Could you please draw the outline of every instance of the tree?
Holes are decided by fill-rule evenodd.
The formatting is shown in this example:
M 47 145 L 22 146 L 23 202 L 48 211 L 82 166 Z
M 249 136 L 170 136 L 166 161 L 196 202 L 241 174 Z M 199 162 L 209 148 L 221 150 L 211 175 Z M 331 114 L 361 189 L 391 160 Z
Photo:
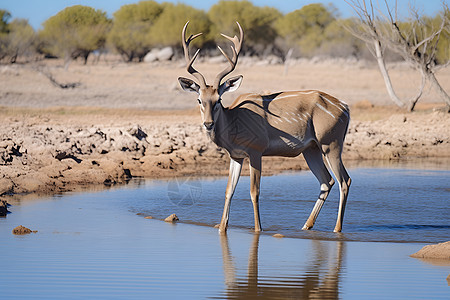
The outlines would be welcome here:
M 413 111 L 416 104 L 422 95 L 426 81 L 429 81 L 443 99 L 450 112 L 450 97 L 441 86 L 435 76 L 435 72 L 441 67 L 449 64 L 450 58 L 448 54 L 449 45 L 448 41 L 449 27 L 449 12 L 448 7 L 444 4 L 443 11 L 436 26 L 428 22 L 426 18 L 422 17 L 416 12 L 413 13 L 413 19 L 406 23 L 400 23 L 397 19 L 397 14 L 395 10 L 395 18 L 393 11 L 385 1 L 387 13 L 382 13 L 380 6 L 375 10 L 371 0 L 367 4 L 365 0 L 345 0 L 352 6 L 359 18 L 356 24 L 348 28 L 352 34 L 363 40 L 376 58 L 386 86 L 389 95 L 392 101 L 401 107 L 406 107 L 409 111 Z M 395 92 L 388 71 L 385 66 L 384 53 L 385 48 L 388 48 L 401 56 L 414 69 L 419 71 L 422 78 L 420 87 L 416 95 L 408 100 L 400 99 Z M 437 65 L 437 54 L 440 51 L 447 52 L 446 56 L 441 57 L 443 65 Z
M 50 54 L 64 58 L 66 67 L 71 60 L 80 57 L 84 58 L 84 63 L 86 63 L 90 53 L 95 50 L 103 47 L 105 43 L 107 33 L 110 26 L 110 21 L 106 16 L 105 12 L 86 6 L 76 5 L 71 7 L 66 8 L 44 22 L 43 26 L 43 30 L 39 33 L 41 38 L 44 42 L 44 50 Z
M 0 10 L 0 33 L 7 33 L 8 31 L 8 21 L 11 16 L 9 12 L 5 10 Z
M 156 20 L 163 11 L 163 6 L 154 1 L 142 1 L 136 4 L 123 5 L 119 10 L 114 13 L 113 25 L 108 36 L 109 43 L 124 57 L 126 61 L 131 61 L 136 57 L 141 61 L 145 55 L 154 44 L 154 40 L 151 34 L 151 29 Z
M 287 14 L 278 20 L 276 27 L 278 32 L 290 45 L 299 47 L 302 55 L 312 56 L 324 41 L 324 34 L 327 27 L 336 20 L 333 6 L 326 7 L 322 4 L 319 3 L 306 5 L 299 9 Z
M 31 27 L 26 19 L 14 19 L 9 25 L 9 32 L 6 39 L 7 41 L 7 54 L 11 57 L 10 62 L 15 64 L 17 57 L 25 54 L 30 51 L 36 38 L 35 30 Z
M 316 51 L 317 53 L 334 57 L 361 57 L 364 53 L 365 46 L 363 42 L 357 38 L 353 36 L 350 32 L 345 29 L 345 26 L 350 26 L 353 20 L 347 19 L 336 19 L 336 20 L 327 25 L 323 33 L 323 39 L 321 42 L 320 46 Z
M 8 21 L 11 16 L 9 12 L 5 10 L 0 10 L 0 60 L 4 58 L 7 54 L 7 35 L 9 32 L 9 26 Z
M 228 1 L 220 0 L 217 4 L 213 5 L 208 13 L 209 17 L 213 24 L 211 31 L 211 35 L 215 38 L 220 38 L 219 33 L 224 33 L 232 37 L 232 33 L 238 34 L 238 30 L 235 22 L 238 21 L 244 29 L 245 34 L 244 51 L 254 52 L 259 47 L 265 47 L 269 45 L 273 45 L 277 34 L 274 23 L 283 15 L 276 9 L 271 7 L 257 7 L 248 1 Z
M 180 4 L 175 5 L 167 3 L 164 7 L 163 11 L 151 29 L 152 36 L 156 44 L 167 46 L 180 47 L 180 42 L 181 30 L 187 21 L 191 21 L 189 28 L 190 31 L 197 33 L 202 31 L 203 35 L 192 43 L 198 47 L 202 47 L 204 43 L 208 41 L 209 31 L 211 24 L 210 20 L 205 12 L 184 4 Z

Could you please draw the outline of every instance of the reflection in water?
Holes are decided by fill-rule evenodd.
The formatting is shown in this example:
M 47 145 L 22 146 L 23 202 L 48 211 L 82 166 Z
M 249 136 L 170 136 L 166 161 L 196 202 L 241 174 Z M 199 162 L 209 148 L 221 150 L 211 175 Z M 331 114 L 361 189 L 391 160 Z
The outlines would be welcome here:
M 259 274 L 259 264 L 264 265 L 264 259 L 260 263 L 258 258 L 260 234 L 254 234 L 252 244 L 250 248 L 248 260 L 247 272 L 247 276 L 238 276 L 229 244 L 228 235 L 221 235 L 221 242 L 226 290 L 219 298 L 236 299 L 245 299 L 262 298 L 271 299 L 276 298 L 280 299 L 284 298 L 307 299 L 335 299 L 339 298 L 339 282 L 343 260 L 345 253 L 345 243 L 341 241 L 336 242 L 337 247 L 335 253 L 329 253 L 329 248 L 325 246 L 323 241 L 315 240 L 311 242 L 313 246 L 311 248 L 313 260 L 309 261 L 304 270 L 298 270 L 298 275 L 267 276 Z

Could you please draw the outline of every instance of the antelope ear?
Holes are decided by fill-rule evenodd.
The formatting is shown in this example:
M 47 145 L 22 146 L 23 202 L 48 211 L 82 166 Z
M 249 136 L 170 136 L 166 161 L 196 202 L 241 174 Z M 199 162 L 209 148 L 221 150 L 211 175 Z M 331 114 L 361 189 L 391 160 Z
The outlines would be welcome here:
M 221 95 L 226 92 L 232 92 L 238 89 L 243 79 L 243 77 L 242 75 L 238 75 L 238 76 L 230 78 L 220 85 L 219 90 L 219 95 Z
M 200 86 L 192 80 L 187 78 L 181 77 L 179 77 L 178 80 L 181 86 L 184 91 L 192 92 L 196 92 L 198 95 L 200 88 Z

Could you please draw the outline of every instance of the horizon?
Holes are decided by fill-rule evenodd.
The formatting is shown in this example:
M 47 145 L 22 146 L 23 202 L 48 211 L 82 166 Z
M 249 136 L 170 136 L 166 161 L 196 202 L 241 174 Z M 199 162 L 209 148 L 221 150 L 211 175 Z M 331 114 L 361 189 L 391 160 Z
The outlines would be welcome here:
M 128 4 L 138 3 L 138 0 L 113 0 L 109 1 L 99 0 L 83 1 L 67 0 L 63 1 L 51 0 L 43 0 L 39 1 L 29 0 L 20 0 L 12 1 L 0 0 L 0 8 L 8 11 L 11 15 L 11 20 L 18 18 L 27 19 L 30 25 L 36 30 L 41 29 L 44 21 L 53 16 L 65 8 L 75 5 L 83 5 L 88 6 L 105 11 L 108 17 L 112 18 L 114 12 L 118 10 L 122 6 Z M 307 0 L 291 1 L 269 0 L 249 0 L 256 6 L 265 6 L 274 7 L 284 14 L 294 11 L 312 3 L 333 4 L 337 9 L 338 17 L 347 18 L 356 15 L 351 6 L 344 1 L 329 1 L 323 0 L 315 1 Z M 421 14 L 429 16 L 433 16 L 441 10 L 442 6 L 442 0 L 437 0 L 417 1 L 399 0 L 397 5 L 400 17 L 403 18 L 409 16 L 409 3 Z M 215 4 L 219 2 L 218 0 L 184 0 L 180 1 L 174 0 L 167 0 L 165 1 L 157 0 L 158 3 L 166 2 L 170 2 L 175 4 L 182 3 L 202 10 L 207 11 Z M 390 7 L 394 7 L 395 0 L 388 0 Z

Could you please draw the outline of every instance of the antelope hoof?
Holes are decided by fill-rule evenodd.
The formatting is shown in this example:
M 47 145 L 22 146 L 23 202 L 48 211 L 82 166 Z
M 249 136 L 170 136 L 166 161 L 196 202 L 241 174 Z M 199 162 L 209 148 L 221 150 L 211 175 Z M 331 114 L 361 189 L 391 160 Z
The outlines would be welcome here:
M 342 229 L 340 228 L 335 228 L 333 232 L 336 233 L 340 233 Z
M 313 228 L 313 226 L 310 226 L 306 224 L 302 227 L 302 230 L 309 230 Z
M 218 224 L 213 227 L 218 228 L 219 235 L 220 234 L 226 234 L 227 230 L 227 227 L 223 226 L 220 225 L 222 224 Z

